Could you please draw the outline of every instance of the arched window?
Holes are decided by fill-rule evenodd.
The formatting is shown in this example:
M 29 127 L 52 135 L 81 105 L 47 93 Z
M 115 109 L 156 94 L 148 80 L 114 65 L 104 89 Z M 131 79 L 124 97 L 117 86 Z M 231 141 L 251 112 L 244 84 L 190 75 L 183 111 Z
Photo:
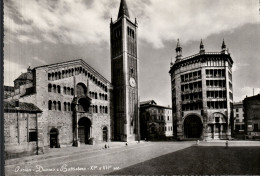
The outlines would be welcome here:
M 106 94 L 105 96 L 105 100 L 107 100 L 108 99 Z
M 66 71 L 62 70 L 62 78 L 65 78 L 65 72 Z
M 72 76 L 74 76 L 74 69 L 72 69 Z
M 67 92 L 67 90 L 65 86 L 63 89 L 63 93 L 66 94 Z
M 52 73 L 52 80 L 54 80 L 54 73 Z
M 56 103 L 56 101 L 54 101 L 53 104 L 53 110 L 57 110 Z
M 71 105 L 72 104 L 68 103 L 68 111 L 71 111 Z
M 105 107 L 105 112 L 107 115 L 108 111 L 108 107 Z
M 61 93 L 61 89 L 60 86 L 57 86 L 57 92 L 60 93 Z
M 95 93 L 95 99 L 99 98 L 97 97 L 97 93 Z
M 70 88 L 68 86 L 67 90 L 67 94 L 70 95 L 71 91 L 70 93 Z
M 52 92 L 52 85 L 50 84 L 48 84 L 48 92 Z
M 101 105 L 99 108 L 100 109 L 100 113 L 103 113 L 103 109 Z
M 64 111 L 67 111 L 67 104 L 68 103 L 64 102 Z
M 61 79 L 61 72 L 58 72 L 58 79 Z
M 71 95 L 74 95 L 74 90 L 75 89 L 71 88 Z
M 56 85 L 53 85 L 53 92 L 56 93 Z
M 57 72 L 55 72 L 55 80 L 57 80 Z
M 87 92 L 87 87 L 84 85 L 86 84 L 80 83 L 78 85 L 77 83 L 76 90 L 77 96 L 80 96 L 78 97 L 82 96 L 86 96 Z
M 48 80 L 51 80 L 51 73 L 48 73 Z
M 61 103 L 62 102 L 58 101 L 58 110 L 61 111 Z
M 51 110 L 52 110 L 52 102 L 53 101 L 49 100 L 48 105 L 48 109 Z

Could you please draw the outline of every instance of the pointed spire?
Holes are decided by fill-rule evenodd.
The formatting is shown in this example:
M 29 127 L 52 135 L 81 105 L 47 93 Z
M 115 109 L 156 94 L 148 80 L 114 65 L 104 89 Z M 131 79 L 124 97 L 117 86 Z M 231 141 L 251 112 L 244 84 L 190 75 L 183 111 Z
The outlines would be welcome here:
M 223 38 L 222 48 L 221 46 L 222 50 L 226 49 L 226 45 L 224 40 Z
M 201 38 L 200 47 L 200 53 L 205 53 L 205 50 L 204 45 L 202 40 Z
M 227 48 L 224 40 L 223 38 L 223 42 L 221 48 L 221 50 L 222 48 L 221 53 L 225 54 L 229 54 L 228 48 Z
M 177 60 L 181 59 L 182 55 L 182 47 L 181 47 L 179 39 L 177 40 L 176 53 L 176 58 Z
M 123 16 L 125 15 L 126 16 L 129 18 L 130 18 L 128 9 L 127 5 L 126 0 L 121 0 L 120 5 L 118 16 L 118 19 Z

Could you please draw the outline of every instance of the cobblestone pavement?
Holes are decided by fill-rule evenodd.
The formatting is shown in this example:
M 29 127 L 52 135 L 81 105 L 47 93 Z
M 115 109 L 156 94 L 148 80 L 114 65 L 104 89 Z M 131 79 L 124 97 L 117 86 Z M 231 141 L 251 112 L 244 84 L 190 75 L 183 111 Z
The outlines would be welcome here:
M 144 174 L 149 175 L 154 174 L 158 175 L 187 174 L 260 174 L 259 168 L 260 158 L 260 142 L 230 141 L 228 149 L 225 146 L 225 141 L 209 142 L 200 142 L 197 146 L 195 141 L 190 142 L 143 142 L 139 144 L 135 143 L 131 143 L 126 147 L 124 143 L 112 144 L 109 149 L 102 149 L 102 146 L 83 146 L 80 148 L 66 148 L 50 152 L 30 160 L 23 158 L 14 162 L 7 161 L 5 168 L 6 175 L 92 175 L 101 175 L 105 174 L 122 175 L 129 175 Z

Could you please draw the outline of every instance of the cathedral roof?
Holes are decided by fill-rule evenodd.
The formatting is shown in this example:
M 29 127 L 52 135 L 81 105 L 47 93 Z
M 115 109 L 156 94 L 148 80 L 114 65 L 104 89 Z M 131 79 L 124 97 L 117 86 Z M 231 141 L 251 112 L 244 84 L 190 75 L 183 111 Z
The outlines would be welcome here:
M 123 15 L 127 16 L 129 19 L 130 17 L 127 5 L 126 0 L 121 0 L 120 5 L 118 16 L 118 19 L 123 16 L 125 16 Z
M 86 68 L 94 74 L 99 77 L 99 79 L 103 80 L 104 82 L 109 84 L 112 88 L 112 84 L 102 75 L 98 72 L 92 67 L 83 60 L 81 59 L 75 59 L 77 60 L 73 60 L 62 62 L 46 65 L 39 66 L 34 68 L 35 69 L 37 69 L 46 68 L 46 67 L 50 69 L 53 68 L 53 69 L 57 69 L 57 65 L 60 68 L 64 67 L 62 66 L 66 67 L 76 65 L 78 65 L 76 66 L 80 65 Z
M 19 80 L 31 80 L 32 82 L 33 78 L 32 72 L 25 72 L 27 73 L 23 73 L 14 81 Z

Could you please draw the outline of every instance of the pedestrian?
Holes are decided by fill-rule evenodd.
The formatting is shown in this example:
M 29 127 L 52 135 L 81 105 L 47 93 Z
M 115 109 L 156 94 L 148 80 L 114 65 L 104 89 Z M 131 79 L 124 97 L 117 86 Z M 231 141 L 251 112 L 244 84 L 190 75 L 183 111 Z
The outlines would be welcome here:
M 228 148 L 228 141 L 226 141 L 226 148 Z

